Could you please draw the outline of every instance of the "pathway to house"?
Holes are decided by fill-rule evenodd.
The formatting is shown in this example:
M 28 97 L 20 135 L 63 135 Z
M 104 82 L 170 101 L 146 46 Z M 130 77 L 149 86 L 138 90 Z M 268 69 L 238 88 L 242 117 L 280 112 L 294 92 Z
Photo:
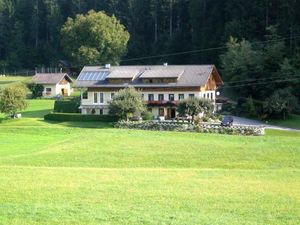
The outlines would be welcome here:
M 261 121 L 249 119 L 241 117 L 233 116 L 232 116 L 234 120 L 234 125 L 250 125 L 254 126 L 261 125 L 265 126 L 266 128 L 273 129 L 289 131 L 295 131 L 300 132 L 300 129 L 287 128 L 285 127 L 270 125 L 265 123 Z

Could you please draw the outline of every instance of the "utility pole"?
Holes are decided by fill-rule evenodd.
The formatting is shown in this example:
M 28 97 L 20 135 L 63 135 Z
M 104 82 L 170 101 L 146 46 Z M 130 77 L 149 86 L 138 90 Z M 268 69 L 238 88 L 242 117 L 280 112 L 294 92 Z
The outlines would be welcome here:
M 266 0 L 266 13 L 265 20 L 266 28 L 269 27 L 269 0 Z
M 39 41 L 38 39 L 40 38 L 38 37 L 39 35 L 39 0 L 36 0 L 36 26 L 35 30 L 36 28 L 35 39 L 35 46 L 37 49 Z
M 170 0 L 170 14 L 169 29 L 169 33 L 171 39 L 172 37 L 173 30 L 172 32 L 173 26 L 173 0 Z
M 155 42 L 157 42 L 158 38 L 158 23 L 157 25 L 158 21 L 158 17 L 157 19 L 158 15 L 158 11 L 157 13 L 158 9 L 157 4 L 158 4 L 156 0 L 155 3 L 155 32 L 154 37 L 155 35 L 154 39 L 155 37 Z

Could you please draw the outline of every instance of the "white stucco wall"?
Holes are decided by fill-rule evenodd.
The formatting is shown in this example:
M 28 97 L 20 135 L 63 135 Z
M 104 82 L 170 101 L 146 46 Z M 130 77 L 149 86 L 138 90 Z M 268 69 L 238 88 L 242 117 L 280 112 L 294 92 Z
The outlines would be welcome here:
M 72 90 L 70 84 L 71 83 L 68 83 L 63 85 L 59 84 L 43 84 L 44 88 L 43 95 L 45 98 L 50 97 L 48 98 L 54 97 L 58 95 L 62 95 L 62 91 L 61 91 L 63 88 L 67 90 L 67 96 L 70 96 Z M 46 88 L 51 88 L 51 94 L 49 95 L 46 94 Z
M 94 92 L 88 92 L 88 97 L 87 99 L 83 99 L 81 95 L 81 105 L 84 106 L 90 106 L 95 107 L 95 108 L 96 113 L 94 114 L 100 114 L 99 110 L 97 109 L 96 108 L 98 107 L 103 108 L 103 114 L 105 115 L 109 113 L 108 106 L 109 101 L 111 100 L 111 93 L 114 93 L 112 92 L 101 92 L 102 93 L 104 94 L 104 102 L 100 104 L 100 92 Z M 158 101 L 158 95 L 160 94 L 164 94 L 164 101 L 169 101 L 169 94 L 174 94 L 174 100 L 178 102 L 179 94 L 184 94 L 184 99 L 187 99 L 189 96 L 189 94 L 194 94 L 195 97 L 201 98 L 205 97 L 206 99 L 210 99 L 215 100 L 215 95 L 216 97 L 215 91 L 199 92 L 182 92 L 178 91 L 180 92 L 142 92 L 143 95 L 144 93 L 144 101 L 148 101 L 148 94 L 153 94 L 154 96 L 154 101 Z M 159 107 L 153 107 L 152 110 L 152 114 L 156 117 L 158 116 L 159 112 Z M 98 101 L 96 104 L 94 101 L 94 93 L 98 93 Z M 88 110 L 84 109 L 82 109 L 82 114 L 88 114 Z
M 47 97 L 52 98 L 50 97 L 55 97 L 56 95 L 56 85 L 54 84 L 43 84 L 44 87 L 43 96 L 47 98 Z M 49 95 L 46 94 L 46 90 L 47 88 L 51 88 L 51 94 Z
M 61 85 L 63 84 L 57 84 L 56 87 L 56 95 L 60 94 L 61 96 L 62 92 L 61 89 L 67 89 L 67 96 L 70 96 L 71 92 L 71 88 L 70 83 L 65 84 Z

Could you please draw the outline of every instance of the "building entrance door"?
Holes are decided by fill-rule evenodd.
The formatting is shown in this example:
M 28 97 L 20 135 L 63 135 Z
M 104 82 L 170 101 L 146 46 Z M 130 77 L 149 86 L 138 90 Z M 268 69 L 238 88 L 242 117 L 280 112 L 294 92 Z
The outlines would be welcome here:
M 167 115 L 168 119 L 172 119 L 176 118 L 176 109 L 172 108 L 168 108 L 167 111 Z

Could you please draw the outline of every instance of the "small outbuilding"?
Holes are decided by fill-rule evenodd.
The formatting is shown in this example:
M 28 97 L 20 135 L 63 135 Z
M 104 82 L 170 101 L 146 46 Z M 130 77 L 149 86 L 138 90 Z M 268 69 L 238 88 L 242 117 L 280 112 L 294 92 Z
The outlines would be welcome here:
M 33 81 L 38 84 L 42 84 L 44 87 L 43 96 L 46 97 L 54 97 L 59 95 L 64 96 L 70 96 L 72 90 L 71 87 L 71 83 L 73 83 L 73 82 L 69 75 L 65 73 L 38 73 L 34 76 L 33 77 Z

